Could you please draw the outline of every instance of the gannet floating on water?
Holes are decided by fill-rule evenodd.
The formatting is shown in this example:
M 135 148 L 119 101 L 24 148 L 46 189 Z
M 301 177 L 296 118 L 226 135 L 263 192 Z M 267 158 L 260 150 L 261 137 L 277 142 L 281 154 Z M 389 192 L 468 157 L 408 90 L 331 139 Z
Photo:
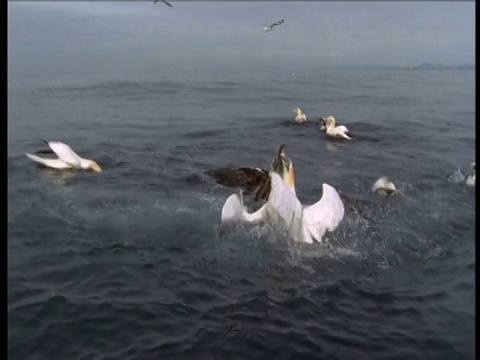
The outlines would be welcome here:
M 250 194 L 254 195 L 255 199 L 265 201 L 262 207 L 254 213 L 249 213 L 243 203 L 242 199 L 236 194 L 232 194 L 226 201 L 222 209 L 221 216 L 222 223 L 247 222 L 256 222 L 268 219 L 274 223 L 283 222 L 294 240 L 307 243 L 322 242 L 326 232 L 333 232 L 344 218 L 345 210 L 345 195 L 339 192 L 329 184 L 323 183 L 322 188 L 322 196 L 318 202 L 308 206 L 302 205 L 296 195 L 294 170 L 292 161 L 286 155 L 284 149 L 285 145 L 281 145 L 272 162 L 270 170 L 255 168 L 221 168 L 204 172 L 211 177 L 219 184 L 234 188 L 238 187 Z
M 383 176 L 376 180 L 376 181 L 372 187 L 372 192 L 375 192 L 385 196 L 386 195 L 391 196 L 399 194 L 401 192 L 395 186 L 386 176 Z
M 305 123 L 307 120 L 306 114 L 303 111 L 303 110 L 299 108 L 296 108 L 292 110 L 297 114 L 295 118 L 295 122 L 300 123 L 298 124 Z
M 476 166 L 475 162 L 472 162 L 470 168 L 470 173 L 467 175 L 466 180 L 466 185 L 469 186 L 475 186 L 476 180 Z
M 56 169 L 89 169 L 98 172 L 102 171 L 101 167 L 93 160 L 83 158 L 74 152 L 69 145 L 58 141 L 48 141 L 40 139 L 48 145 L 50 149 L 37 151 L 36 153 L 47 154 L 55 154 L 58 158 L 44 158 L 26 152 L 26 156 L 30 159 L 45 166 Z
M 279 25 L 283 23 L 284 21 L 283 19 L 279 21 L 268 26 L 263 28 L 264 32 L 266 33 L 272 31 L 274 27 Z
M 325 130 L 326 134 L 332 138 L 343 139 L 351 140 L 350 134 L 349 131 L 346 126 L 342 125 L 336 125 L 336 120 L 333 116 L 329 116 L 326 118 L 320 118 L 320 130 Z

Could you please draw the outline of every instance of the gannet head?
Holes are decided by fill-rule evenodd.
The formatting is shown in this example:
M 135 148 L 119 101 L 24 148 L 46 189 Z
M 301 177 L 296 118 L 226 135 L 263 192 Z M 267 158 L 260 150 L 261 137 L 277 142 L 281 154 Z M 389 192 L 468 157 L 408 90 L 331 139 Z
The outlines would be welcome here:
M 295 191 L 295 175 L 294 170 L 293 163 L 288 157 L 285 152 L 285 144 L 281 144 L 276 155 L 273 160 L 271 165 L 271 169 L 280 175 L 288 186 L 289 186 L 292 191 Z
M 473 161 L 470 167 L 470 171 L 466 179 L 466 185 L 471 186 L 475 186 L 476 176 L 476 165 Z
M 96 172 L 102 172 L 102 170 L 98 163 L 92 160 L 83 160 L 81 166 L 82 168 L 92 170 Z
M 331 127 L 329 126 L 335 127 L 336 125 L 336 120 L 333 116 L 329 116 L 325 119 L 326 127 Z
M 327 126 L 327 120 L 324 118 L 319 118 L 320 124 L 320 130 L 326 130 Z
M 375 182 L 372 188 L 372 192 L 377 192 L 381 194 L 388 195 L 394 195 L 398 193 L 399 191 L 391 181 L 389 181 L 387 177 L 383 176 L 382 176 Z

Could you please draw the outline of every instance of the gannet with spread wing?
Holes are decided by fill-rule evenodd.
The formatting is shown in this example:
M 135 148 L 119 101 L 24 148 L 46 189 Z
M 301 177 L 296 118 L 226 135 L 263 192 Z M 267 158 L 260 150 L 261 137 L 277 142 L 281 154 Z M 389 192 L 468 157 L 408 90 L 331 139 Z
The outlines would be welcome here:
M 272 31 L 274 27 L 279 25 L 283 23 L 284 21 L 283 19 L 279 21 L 263 28 L 264 32 L 266 33 Z
M 102 171 L 101 167 L 93 160 L 83 158 L 74 152 L 69 145 L 58 141 L 47 141 L 42 139 L 49 147 L 51 149 L 45 150 L 37 151 L 38 154 L 55 154 L 58 158 L 50 158 L 42 157 L 28 153 L 24 154 L 30 159 L 47 167 L 58 169 L 89 169 L 98 172 Z
M 210 170 L 205 173 L 211 177 L 219 184 L 229 187 L 242 189 L 248 194 L 253 194 L 256 200 L 261 200 L 265 202 L 261 208 L 253 213 L 249 213 L 243 204 L 242 199 L 236 194 L 232 194 L 225 203 L 222 209 L 221 219 L 222 223 L 243 221 L 248 222 L 255 222 L 268 219 L 274 223 L 279 221 L 284 223 L 294 240 L 308 243 L 321 242 L 327 231 L 331 232 L 336 229 L 344 217 L 345 210 L 344 201 L 350 201 L 345 196 L 330 185 L 325 183 L 322 186 L 323 193 L 319 201 L 309 206 L 302 205 L 296 196 L 294 168 L 292 162 L 285 154 L 284 145 L 281 145 L 272 162 L 270 170 L 244 167 L 240 168 L 223 168 Z

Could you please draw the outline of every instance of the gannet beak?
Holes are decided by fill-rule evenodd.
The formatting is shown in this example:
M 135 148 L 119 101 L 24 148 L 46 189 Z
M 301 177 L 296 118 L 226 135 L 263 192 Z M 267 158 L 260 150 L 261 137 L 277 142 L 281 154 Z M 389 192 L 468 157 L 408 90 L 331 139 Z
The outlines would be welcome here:
M 279 148 L 277 153 L 274 158 L 271 165 L 271 170 L 274 171 L 282 177 L 282 178 L 290 188 L 293 191 L 295 191 L 295 176 L 293 167 L 293 163 L 291 161 L 287 156 L 285 152 L 285 144 L 281 144 Z
M 322 118 L 319 118 L 320 124 L 320 130 L 325 130 L 326 128 L 326 119 Z
M 96 172 L 102 172 L 102 170 L 100 166 L 94 161 L 93 161 L 90 166 L 90 169 Z
M 272 162 L 272 170 L 282 175 L 286 164 L 285 163 L 285 154 L 284 150 L 285 144 L 281 144 L 276 155 L 275 156 Z

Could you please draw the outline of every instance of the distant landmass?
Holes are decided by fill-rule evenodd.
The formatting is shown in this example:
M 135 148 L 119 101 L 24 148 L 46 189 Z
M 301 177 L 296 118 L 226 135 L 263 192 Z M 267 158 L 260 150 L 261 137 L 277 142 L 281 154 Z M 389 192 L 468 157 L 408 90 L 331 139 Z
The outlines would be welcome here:
M 406 67 L 405 70 L 475 70 L 475 64 L 453 65 L 448 65 L 429 63 L 422 63 L 421 65 Z

